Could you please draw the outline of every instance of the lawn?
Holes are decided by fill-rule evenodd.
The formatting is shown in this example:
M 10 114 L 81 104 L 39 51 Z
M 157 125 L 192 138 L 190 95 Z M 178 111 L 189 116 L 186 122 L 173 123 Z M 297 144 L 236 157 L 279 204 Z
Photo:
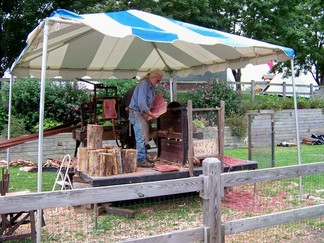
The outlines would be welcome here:
M 22 171 L 21 172 L 19 167 L 10 167 L 10 186 L 9 191 L 12 192 L 23 191 L 27 190 L 32 191 L 37 191 L 37 173 L 29 173 Z M 298 164 L 297 153 L 297 147 L 275 147 L 275 163 L 276 167 L 283 166 L 296 165 Z M 309 163 L 324 161 L 323 145 L 301 145 L 301 160 L 302 164 Z M 253 160 L 257 161 L 259 168 L 264 168 L 272 166 L 270 162 L 271 159 L 270 150 L 265 147 L 264 151 L 259 152 L 254 154 L 254 157 L 260 156 L 260 160 L 254 159 Z M 56 174 L 55 172 L 49 172 L 47 171 L 42 173 L 42 191 L 51 191 L 55 180 Z M 248 151 L 245 147 L 244 149 L 228 149 L 224 151 L 225 155 L 240 159 L 246 160 L 248 157 Z M 316 180 L 314 183 L 318 183 Z

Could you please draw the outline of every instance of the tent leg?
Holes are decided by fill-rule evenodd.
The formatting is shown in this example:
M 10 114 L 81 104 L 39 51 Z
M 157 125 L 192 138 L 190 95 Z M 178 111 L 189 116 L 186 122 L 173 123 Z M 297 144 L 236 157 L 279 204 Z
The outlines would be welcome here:
M 11 115 L 12 97 L 12 85 L 14 78 L 12 73 L 10 76 L 9 92 L 8 113 L 8 119 L 7 136 L 8 141 L 11 137 Z M 9 170 L 10 158 L 10 148 L 7 148 L 7 170 Z
M 298 112 L 297 98 L 295 84 L 294 63 L 294 59 L 291 59 L 292 80 L 293 89 L 294 105 L 295 117 L 296 135 L 297 152 L 298 156 L 298 165 L 301 165 L 301 158 L 300 147 L 299 135 L 299 131 Z M 300 200 L 302 200 L 303 189 L 302 186 L 302 177 L 298 178 L 300 179 Z

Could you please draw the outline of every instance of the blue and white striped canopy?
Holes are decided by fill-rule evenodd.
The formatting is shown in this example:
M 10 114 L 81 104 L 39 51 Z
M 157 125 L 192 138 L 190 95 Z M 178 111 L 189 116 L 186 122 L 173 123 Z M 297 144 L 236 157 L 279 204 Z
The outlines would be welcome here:
M 209 71 L 213 72 L 222 71 L 228 68 L 244 68 L 248 63 L 257 64 L 266 63 L 270 60 L 284 61 L 293 58 L 294 53 L 292 49 L 255 40 L 182 22 L 137 10 L 91 14 L 77 14 L 66 10 L 58 9 L 29 34 L 27 41 L 27 45 L 12 67 L 12 73 L 17 76 L 30 76 L 41 77 L 42 66 L 44 23 L 48 22 L 49 30 L 46 61 L 46 77 L 60 76 L 66 79 L 88 76 L 92 78 L 107 78 L 111 76 L 122 78 L 130 78 L 136 75 L 140 76 L 153 68 L 160 68 L 168 73 L 180 76 L 199 75 Z

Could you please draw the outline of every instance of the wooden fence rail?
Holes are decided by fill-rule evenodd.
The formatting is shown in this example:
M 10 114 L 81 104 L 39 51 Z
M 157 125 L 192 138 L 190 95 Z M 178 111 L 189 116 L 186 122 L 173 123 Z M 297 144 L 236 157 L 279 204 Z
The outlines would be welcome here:
M 227 82 L 233 85 L 239 84 L 237 85 L 246 85 L 251 87 L 250 89 L 245 91 L 243 89 L 242 93 L 247 94 L 251 94 L 251 100 L 253 101 L 255 97 L 255 93 L 280 95 L 284 97 L 285 98 L 288 96 L 293 96 L 293 91 L 289 91 L 287 91 L 287 88 L 291 87 L 289 88 L 292 90 L 292 84 L 287 84 L 286 82 L 280 83 L 275 83 L 260 81 L 251 80 L 251 82 L 239 82 L 229 81 Z M 305 88 L 303 92 L 299 91 L 297 91 L 298 95 L 303 95 L 308 96 L 310 97 L 314 95 L 314 85 L 312 84 L 297 84 L 295 85 L 296 89 L 301 88 Z M 262 85 L 267 87 L 262 91 L 256 91 L 254 87 L 258 86 L 256 85 Z M 282 91 L 278 90 L 279 91 L 271 91 L 267 90 L 272 86 L 273 87 L 281 87 Z
M 324 162 L 313 163 L 309 164 L 257 170 L 231 173 L 221 173 L 221 164 L 216 158 L 208 158 L 203 161 L 203 176 L 172 180 L 122 185 L 49 192 L 32 193 L 23 195 L 3 196 L 0 197 L 0 214 L 5 214 L 19 211 L 52 208 L 67 206 L 71 206 L 128 200 L 161 196 L 200 191 L 200 194 L 203 199 L 203 216 L 204 226 L 188 230 L 175 232 L 139 239 L 127 241 L 128 242 L 177 242 L 181 241 L 188 242 L 200 241 L 209 242 L 224 242 L 225 235 L 263 228 L 290 222 L 294 222 L 305 219 L 315 217 L 319 217 L 324 215 L 324 204 L 271 214 L 226 222 L 221 222 L 221 212 L 220 207 L 223 188 L 229 186 L 275 180 L 324 173 Z

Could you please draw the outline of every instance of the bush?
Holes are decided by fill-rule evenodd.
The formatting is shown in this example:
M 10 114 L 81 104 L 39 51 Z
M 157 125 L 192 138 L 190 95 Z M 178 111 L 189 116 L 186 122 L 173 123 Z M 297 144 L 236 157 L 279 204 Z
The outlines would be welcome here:
M 45 96 L 44 119 L 46 118 L 63 123 L 80 118 L 80 112 L 79 105 L 89 99 L 89 92 L 82 87 L 78 86 L 76 82 L 61 82 L 46 80 L 45 85 Z M 25 126 L 25 130 L 29 132 L 34 132 L 34 126 L 38 123 L 39 119 L 40 82 L 40 80 L 35 78 L 23 78 L 17 80 L 12 86 L 12 115 L 18 117 Z M 7 107 L 4 108 L 3 104 L 8 104 L 8 85 L 5 85 L 1 91 L 1 95 L 2 101 L 0 110 L 5 110 L 7 113 Z
M 24 121 L 23 119 L 20 119 L 14 116 L 11 116 L 10 136 L 12 138 L 20 137 L 20 136 L 28 134 L 29 132 L 25 130 L 25 126 Z M 1 133 L 3 136 L 7 137 L 8 133 L 8 125 L 5 125 Z
M 222 99 L 225 103 L 225 111 L 226 117 L 233 113 L 241 114 L 242 112 L 241 106 L 242 102 L 242 98 L 240 94 L 232 89 L 227 82 L 214 80 L 207 83 L 199 85 L 195 88 L 189 91 L 190 97 L 192 100 L 193 107 L 196 108 L 220 107 L 220 102 Z
M 105 80 L 100 80 L 100 84 L 101 83 L 107 86 L 113 86 L 117 87 L 117 95 L 119 99 L 122 99 L 127 91 L 131 89 L 133 87 L 138 83 L 138 80 L 136 79 L 109 79 Z M 101 89 L 98 93 L 98 95 L 104 96 L 104 91 L 102 90 Z
M 6 109 L 2 106 L 0 106 L 0 131 L 6 126 L 8 121 L 7 120 L 7 115 L 8 113 Z
M 88 90 L 83 86 L 78 85 L 77 82 L 67 81 L 58 82 L 52 81 L 47 81 L 45 89 L 45 103 L 44 118 L 48 118 L 48 119 L 62 123 L 66 123 L 72 121 L 80 119 L 81 114 L 80 105 L 85 102 L 89 101 L 90 94 Z M 37 122 L 33 124 L 37 124 L 38 120 Z
M 232 113 L 226 120 L 226 125 L 228 125 L 233 131 L 236 135 L 242 138 L 242 137 L 246 136 L 247 130 L 247 125 L 248 123 L 247 118 L 245 115 Z
M 156 89 L 156 93 L 162 93 L 164 98 L 169 102 L 170 100 L 170 84 L 167 82 L 161 82 L 159 86 Z
M 246 112 L 246 110 L 275 110 L 290 109 L 294 109 L 294 98 L 292 97 L 287 97 L 285 98 L 274 95 L 256 95 L 255 98 L 254 102 L 251 101 L 251 96 L 249 95 L 245 95 L 242 97 L 244 97 L 242 106 Z M 314 96 L 310 98 L 301 97 L 297 97 L 297 105 L 299 109 L 324 108 L 324 99 L 320 97 Z
M 45 118 L 47 119 L 44 119 L 44 123 L 43 126 L 44 130 L 55 127 L 63 124 L 60 124 L 62 123 L 56 121 L 49 118 Z M 39 124 L 35 125 L 33 130 L 35 131 L 33 132 L 38 132 L 39 128 Z

